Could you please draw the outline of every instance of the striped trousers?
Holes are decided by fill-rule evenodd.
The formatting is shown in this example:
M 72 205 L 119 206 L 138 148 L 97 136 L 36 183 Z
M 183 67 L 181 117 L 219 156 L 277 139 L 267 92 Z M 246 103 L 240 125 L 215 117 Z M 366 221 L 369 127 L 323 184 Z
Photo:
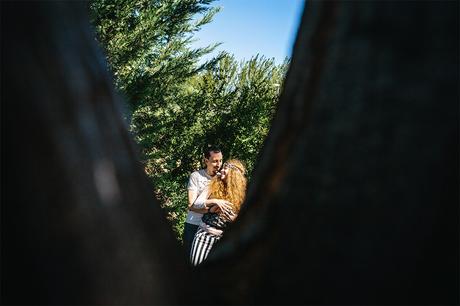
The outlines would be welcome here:
M 192 245 L 190 256 L 191 265 L 196 266 L 202 263 L 207 257 L 211 249 L 216 242 L 220 240 L 221 236 L 217 236 L 209 233 L 203 229 L 199 228 L 195 235 Z

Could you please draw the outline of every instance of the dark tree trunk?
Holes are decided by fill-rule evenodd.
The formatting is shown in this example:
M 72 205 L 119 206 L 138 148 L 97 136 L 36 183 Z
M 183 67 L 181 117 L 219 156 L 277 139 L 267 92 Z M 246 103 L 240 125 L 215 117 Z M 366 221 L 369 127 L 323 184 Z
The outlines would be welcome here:
M 178 302 L 183 290 L 181 279 L 187 279 L 187 267 L 185 258 L 158 203 L 154 199 L 153 191 L 142 172 L 133 144 L 121 116 L 119 100 L 115 95 L 106 64 L 97 47 L 87 16 L 85 2 L 49 1 L 43 2 L 2 2 L 2 244 L 2 302 L 6 304 L 51 304 L 142 304 Z
M 458 304 L 458 56 L 458 1 L 405 1 L 308 1 L 296 42 L 292 61 L 276 116 L 249 189 L 246 207 L 239 220 L 226 234 L 201 271 L 202 282 L 213 280 L 221 285 L 214 299 L 233 303 L 396 304 Z
M 191 274 L 162 211 L 154 200 L 121 117 L 119 103 L 94 40 L 83 4 L 74 2 L 2 3 L 2 303 L 141 304 L 179 303 L 350 304 L 453 304 L 458 303 L 458 2 L 308 1 L 298 35 L 291 64 L 277 113 L 249 188 L 247 202 L 238 220 L 227 232 L 204 265 Z

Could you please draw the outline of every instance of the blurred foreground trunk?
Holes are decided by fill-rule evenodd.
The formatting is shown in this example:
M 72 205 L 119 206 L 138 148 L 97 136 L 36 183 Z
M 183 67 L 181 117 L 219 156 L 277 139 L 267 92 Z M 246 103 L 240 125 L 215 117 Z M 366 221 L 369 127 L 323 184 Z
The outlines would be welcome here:
M 84 2 L 51 1 L 47 2 L 2 2 L 2 244 L 2 302 L 6 304 L 130 304 L 175 303 L 183 291 L 180 280 L 187 278 L 187 264 L 163 212 L 154 198 L 152 189 L 143 173 L 119 108 L 121 104 L 114 93 L 112 82 L 90 26 Z
M 298 35 L 290 68 L 277 113 L 251 183 L 245 208 L 204 265 L 191 274 L 166 220 L 143 174 L 121 115 L 109 76 L 94 41 L 82 2 L 2 3 L 2 304 L 171 304 L 178 303 L 351 304 L 458 304 L 458 2 L 356 2 L 309 1 Z
M 255 171 L 248 195 L 246 208 L 239 220 L 226 234 L 201 271 L 202 282 L 213 280 L 224 290 L 216 291 L 214 299 L 236 303 L 290 304 L 458 304 L 458 140 L 458 40 L 458 1 L 308 1 L 295 45 L 292 61 L 276 115 Z

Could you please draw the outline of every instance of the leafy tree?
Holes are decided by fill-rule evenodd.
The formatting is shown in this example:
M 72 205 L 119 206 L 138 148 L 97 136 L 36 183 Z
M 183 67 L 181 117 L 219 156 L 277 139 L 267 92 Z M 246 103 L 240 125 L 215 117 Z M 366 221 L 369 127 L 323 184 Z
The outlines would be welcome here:
M 268 131 L 278 98 L 278 93 L 284 77 L 287 64 L 276 65 L 273 60 L 257 56 L 246 62 L 238 63 L 233 56 L 226 54 L 213 69 L 208 69 L 189 79 L 182 93 L 176 96 L 175 102 L 168 105 L 149 114 L 141 110 L 135 112 L 132 119 L 135 125 L 138 121 L 138 117 L 147 118 L 149 132 L 138 133 L 137 140 L 144 147 L 147 171 L 158 191 L 158 195 L 170 212 L 177 232 L 181 233 L 186 211 L 185 207 L 186 199 L 185 185 L 191 171 L 200 167 L 201 149 L 205 143 L 219 143 L 222 147 L 226 158 L 233 156 L 245 161 L 250 176 L 260 149 Z M 150 122 L 161 122 L 155 126 Z
M 217 61 L 218 57 L 199 65 L 196 65 L 202 56 L 213 51 L 217 44 L 203 48 L 191 49 L 189 46 L 193 37 L 193 33 L 197 31 L 204 25 L 210 22 L 219 9 L 208 5 L 214 0 L 176 0 L 172 1 L 158 0 L 154 1 L 150 0 L 129 1 L 115 0 L 95 0 L 90 3 L 91 18 L 96 30 L 98 39 L 105 50 L 110 67 L 114 74 L 117 87 L 125 94 L 132 111 L 147 106 L 156 108 L 165 106 L 169 98 L 174 97 L 180 86 L 183 82 L 201 70 L 213 65 Z
M 237 62 L 233 56 L 225 52 L 199 65 L 202 56 L 212 51 L 218 44 L 203 48 L 194 49 L 190 47 L 194 34 L 203 25 L 210 22 L 219 9 L 210 6 L 212 1 L 184 0 L 168 1 L 140 1 L 131 3 L 95 0 L 90 5 L 92 20 L 101 43 L 106 51 L 109 64 L 116 79 L 116 85 L 127 98 L 129 105 L 129 125 L 136 141 L 140 146 L 146 173 L 152 180 L 156 196 L 167 210 L 176 232 L 180 238 L 186 213 L 186 182 L 191 172 L 200 167 L 201 151 L 206 143 L 221 144 L 226 158 L 233 156 L 246 162 L 250 175 L 263 141 L 267 134 L 287 65 L 287 61 L 281 65 L 276 65 L 273 60 L 258 55 L 245 62 Z

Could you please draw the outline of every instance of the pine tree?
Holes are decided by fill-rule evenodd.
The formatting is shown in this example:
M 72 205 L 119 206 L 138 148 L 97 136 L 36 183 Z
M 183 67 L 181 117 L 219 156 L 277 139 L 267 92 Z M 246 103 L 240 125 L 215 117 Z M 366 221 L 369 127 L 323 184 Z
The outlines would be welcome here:
M 201 149 L 207 143 L 221 144 L 226 157 L 234 156 L 245 161 L 250 174 L 253 168 L 269 126 L 278 98 L 279 87 L 283 81 L 287 63 L 276 65 L 273 59 L 256 56 L 246 62 L 238 63 L 231 54 L 223 52 L 200 65 L 200 59 L 215 49 L 219 44 L 197 49 L 190 48 L 194 33 L 210 21 L 220 8 L 211 6 L 212 1 L 185 0 L 167 1 L 140 1 L 131 3 L 95 0 L 90 5 L 92 20 L 100 42 L 105 49 L 110 67 L 113 72 L 118 89 L 125 95 L 129 105 L 128 118 L 131 130 L 142 152 L 142 161 L 155 189 L 156 196 L 167 210 L 176 232 L 180 235 L 186 213 L 186 195 L 185 184 L 190 173 L 200 167 Z

